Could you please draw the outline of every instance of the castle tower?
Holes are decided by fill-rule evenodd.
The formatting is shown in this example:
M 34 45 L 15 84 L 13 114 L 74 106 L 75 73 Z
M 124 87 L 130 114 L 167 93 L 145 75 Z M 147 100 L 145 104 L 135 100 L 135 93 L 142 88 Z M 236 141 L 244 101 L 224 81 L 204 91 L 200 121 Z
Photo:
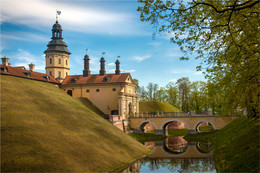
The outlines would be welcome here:
M 47 55 L 45 56 L 46 60 L 46 74 L 48 74 L 52 76 L 57 80 L 61 83 L 69 73 L 70 69 L 69 62 L 69 57 L 70 53 L 67 48 L 67 44 L 63 41 L 62 35 L 62 31 L 63 31 L 61 26 L 58 22 L 58 19 L 56 15 L 56 23 L 53 25 L 52 30 L 52 35 L 51 40 L 48 44 L 47 46 L 48 48 L 43 52 Z
M 89 76 L 90 74 L 89 62 L 90 60 L 89 56 L 86 54 L 83 60 L 84 60 L 84 67 L 83 74 L 84 78 L 85 76 Z
M 105 68 L 105 60 L 103 56 L 102 56 L 100 60 L 100 75 L 103 75 L 103 77 L 106 73 Z M 106 54 L 104 52 L 103 51 L 102 55 Z
M 115 61 L 116 67 L 115 74 L 118 75 L 120 75 L 120 63 L 118 59 L 117 59 L 116 63 Z M 118 58 L 120 57 L 119 55 Z

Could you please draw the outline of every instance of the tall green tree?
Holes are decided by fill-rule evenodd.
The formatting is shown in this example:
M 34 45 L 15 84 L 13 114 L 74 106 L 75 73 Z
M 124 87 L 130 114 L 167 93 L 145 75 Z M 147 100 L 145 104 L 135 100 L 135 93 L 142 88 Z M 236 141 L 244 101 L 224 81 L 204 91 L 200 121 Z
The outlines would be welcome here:
M 179 96 L 178 87 L 172 82 L 171 82 L 166 85 L 167 97 L 167 102 L 176 107 L 180 109 L 180 100 Z
M 155 33 L 162 33 L 171 35 L 171 41 L 178 44 L 183 52 L 188 53 L 196 52 L 196 58 L 201 60 L 201 65 L 197 67 L 198 70 L 205 69 L 205 74 L 208 79 L 216 85 L 216 94 L 222 91 L 223 94 L 221 112 L 223 114 L 232 114 L 236 109 L 246 108 L 249 116 L 255 117 L 259 117 L 259 98 L 260 94 L 259 87 L 260 76 L 259 61 L 259 37 L 260 31 L 259 8 L 260 0 L 190 0 L 186 1 L 180 0 L 138 0 L 142 5 L 137 9 L 140 13 L 141 21 L 146 21 L 151 23 L 155 29 Z M 189 59 L 189 53 L 180 59 Z
M 185 77 L 178 79 L 176 83 L 178 86 L 180 99 L 181 109 L 182 111 L 186 112 L 190 111 L 189 99 L 190 85 L 191 81 L 190 83 L 189 78 Z

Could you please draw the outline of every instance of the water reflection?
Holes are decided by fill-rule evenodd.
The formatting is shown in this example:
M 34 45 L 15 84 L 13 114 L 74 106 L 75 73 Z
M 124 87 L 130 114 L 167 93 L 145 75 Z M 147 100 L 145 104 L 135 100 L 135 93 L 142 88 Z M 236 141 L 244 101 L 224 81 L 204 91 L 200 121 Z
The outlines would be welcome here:
M 143 144 L 149 148 L 153 149 L 152 153 L 144 158 L 136 162 L 123 171 L 124 173 L 155 172 L 212 172 L 216 172 L 212 153 L 210 149 L 210 143 L 192 143 L 188 142 L 181 136 L 179 137 L 169 137 L 162 141 L 150 142 L 146 142 Z
M 188 143 L 183 137 L 185 136 L 180 136 L 176 137 L 171 137 L 164 139 L 166 140 L 165 142 L 164 149 L 169 152 L 175 154 L 180 154 L 185 152 L 185 150 L 186 152 L 188 147 Z

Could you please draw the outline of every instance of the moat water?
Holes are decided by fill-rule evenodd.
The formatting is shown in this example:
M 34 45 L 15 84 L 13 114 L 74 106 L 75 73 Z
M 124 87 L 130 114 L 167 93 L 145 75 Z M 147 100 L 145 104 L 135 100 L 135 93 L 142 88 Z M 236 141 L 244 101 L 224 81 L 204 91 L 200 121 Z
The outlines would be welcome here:
M 143 173 L 156 172 L 161 173 L 174 172 L 187 172 L 192 173 L 200 172 L 215 173 L 216 171 L 213 157 L 213 153 L 210 148 L 210 143 L 189 142 L 184 139 L 182 135 L 178 137 L 169 137 L 161 141 L 156 141 L 146 142 L 143 144 L 154 151 L 145 157 L 136 161 L 136 162 L 131 164 L 121 172 L 126 173 L 136 173 L 140 172 Z

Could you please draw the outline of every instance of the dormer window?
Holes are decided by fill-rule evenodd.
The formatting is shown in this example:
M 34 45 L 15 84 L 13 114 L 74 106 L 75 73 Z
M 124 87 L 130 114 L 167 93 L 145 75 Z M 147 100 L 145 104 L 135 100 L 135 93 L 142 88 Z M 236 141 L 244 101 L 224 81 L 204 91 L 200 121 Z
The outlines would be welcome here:
M 109 78 L 108 77 L 104 77 L 103 80 L 103 82 L 108 82 L 109 80 Z
M 8 68 L 6 67 L 0 67 L 2 69 L 0 70 L 6 73 L 8 72 Z
M 29 71 L 25 71 L 23 72 L 27 77 L 31 77 L 31 73 Z
M 76 83 L 77 79 L 73 79 L 75 78 L 71 79 L 71 83 Z

